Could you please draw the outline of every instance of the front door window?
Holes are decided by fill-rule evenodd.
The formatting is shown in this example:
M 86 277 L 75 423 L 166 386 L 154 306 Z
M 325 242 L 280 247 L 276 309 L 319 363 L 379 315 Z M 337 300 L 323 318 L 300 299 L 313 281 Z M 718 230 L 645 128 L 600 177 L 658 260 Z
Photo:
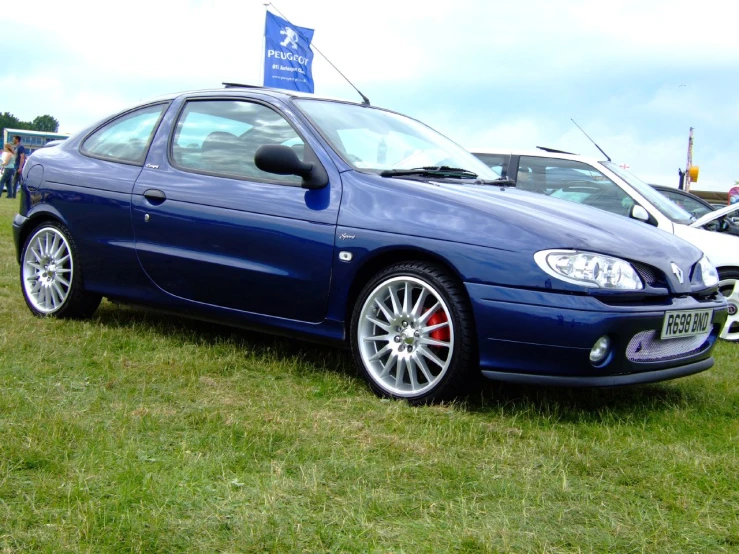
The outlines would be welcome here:
M 277 112 L 261 104 L 246 101 L 228 100 L 189 101 L 178 120 L 172 147 L 172 158 L 176 166 L 182 169 L 199 171 L 215 175 L 262 181 L 278 181 L 285 184 L 301 185 L 302 177 L 294 175 L 278 175 L 262 171 L 254 164 L 254 155 L 261 145 L 284 145 L 292 147 L 302 160 L 304 147 L 302 139 L 287 121 Z

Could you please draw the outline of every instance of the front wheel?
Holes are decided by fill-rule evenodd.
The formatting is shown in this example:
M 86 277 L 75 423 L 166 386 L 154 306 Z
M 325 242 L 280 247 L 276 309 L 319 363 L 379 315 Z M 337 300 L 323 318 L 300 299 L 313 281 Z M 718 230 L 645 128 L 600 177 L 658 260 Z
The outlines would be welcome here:
M 375 393 L 383 397 L 402 398 L 418 403 L 434 401 L 453 397 L 465 390 L 475 377 L 471 367 L 475 363 L 476 341 L 473 322 L 465 292 L 456 280 L 436 265 L 423 262 L 404 262 L 388 267 L 373 278 L 363 289 L 354 308 L 351 327 L 351 343 L 355 363 Z
M 68 229 L 58 222 L 43 222 L 31 232 L 24 244 L 21 255 L 20 279 L 25 300 L 31 312 L 38 316 L 49 316 L 75 318 L 89 317 L 99 305 L 101 298 L 84 290 L 76 247 Z
M 719 271 L 719 291 L 726 297 L 728 304 L 728 316 L 725 324 L 720 334 L 720 338 L 728 341 L 739 341 L 739 271 L 733 270 L 726 270 L 724 271 Z

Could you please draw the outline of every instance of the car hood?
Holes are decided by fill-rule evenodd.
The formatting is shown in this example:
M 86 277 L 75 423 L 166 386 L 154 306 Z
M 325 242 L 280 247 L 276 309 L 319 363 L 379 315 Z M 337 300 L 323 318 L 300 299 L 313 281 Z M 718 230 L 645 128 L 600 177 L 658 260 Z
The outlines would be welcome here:
M 513 189 L 493 190 L 489 187 L 464 187 L 460 193 L 465 197 L 468 209 L 474 207 L 496 215 L 495 217 L 511 226 L 538 236 L 539 242 L 532 245 L 534 250 L 540 250 L 542 242 L 557 243 L 550 248 L 566 247 L 603 253 L 655 265 L 655 259 L 668 257 L 690 264 L 700 258 L 700 254 L 681 240 L 648 224 L 591 207 L 543 195 Z
M 701 252 L 689 243 L 645 223 L 586 206 L 508 187 L 475 185 L 376 177 L 364 174 L 360 177 L 352 172 L 343 175 L 345 185 L 339 224 L 407 235 L 414 235 L 486 247 L 528 255 L 540 250 L 556 248 L 583 250 L 606 254 L 659 267 L 669 273 L 671 261 L 689 269 L 701 256 Z
M 724 216 L 739 211 L 739 203 L 735 203 L 727 206 L 723 208 L 713 211 L 707 214 L 695 221 L 690 224 L 690 227 L 697 228 L 705 226 L 707 224 Z
M 735 267 L 739 267 L 739 237 L 731 234 L 717 232 L 686 225 L 675 224 L 674 229 L 675 235 L 680 237 L 701 249 L 717 268 Z

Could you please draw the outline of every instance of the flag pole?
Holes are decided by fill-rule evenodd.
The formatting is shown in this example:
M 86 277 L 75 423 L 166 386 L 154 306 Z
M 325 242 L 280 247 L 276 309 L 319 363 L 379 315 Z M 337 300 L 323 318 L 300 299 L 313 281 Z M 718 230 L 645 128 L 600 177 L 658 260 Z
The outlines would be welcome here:
M 369 99 L 342 73 L 317 47 L 314 42 L 310 41 L 310 45 L 311 49 L 315 49 L 315 51 L 319 54 L 330 64 L 333 69 L 337 71 L 342 78 L 347 81 L 352 88 L 361 96 L 362 100 L 362 104 L 366 105 L 370 105 Z M 277 7 L 270 2 L 264 5 L 267 6 L 271 6 L 283 19 L 288 20 Z
M 266 41 L 266 37 L 263 32 L 261 43 L 261 57 L 259 61 L 257 81 L 260 86 L 264 86 L 264 67 L 265 61 Z M 265 19 L 268 12 L 269 2 L 263 3 L 265 10 Z

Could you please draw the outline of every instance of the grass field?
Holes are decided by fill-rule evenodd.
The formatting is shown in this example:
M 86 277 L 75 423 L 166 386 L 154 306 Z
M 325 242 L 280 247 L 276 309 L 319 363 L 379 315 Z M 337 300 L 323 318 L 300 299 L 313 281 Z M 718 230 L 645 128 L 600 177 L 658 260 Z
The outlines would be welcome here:
M 377 399 L 353 373 L 348 352 L 150 313 L 104 301 L 93 320 L 82 322 L 34 319 L 22 301 L 9 226 L 18 204 L 1 198 L 0 207 L 0 552 L 366 552 L 391 553 L 440 552 L 478 553 L 493 552 L 739 552 L 739 345 L 722 343 L 716 350 L 717 365 L 706 373 L 668 383 L 613 390 L 577 390 L 486 384 L 480 394 L 450 405 L 419 408 Z

